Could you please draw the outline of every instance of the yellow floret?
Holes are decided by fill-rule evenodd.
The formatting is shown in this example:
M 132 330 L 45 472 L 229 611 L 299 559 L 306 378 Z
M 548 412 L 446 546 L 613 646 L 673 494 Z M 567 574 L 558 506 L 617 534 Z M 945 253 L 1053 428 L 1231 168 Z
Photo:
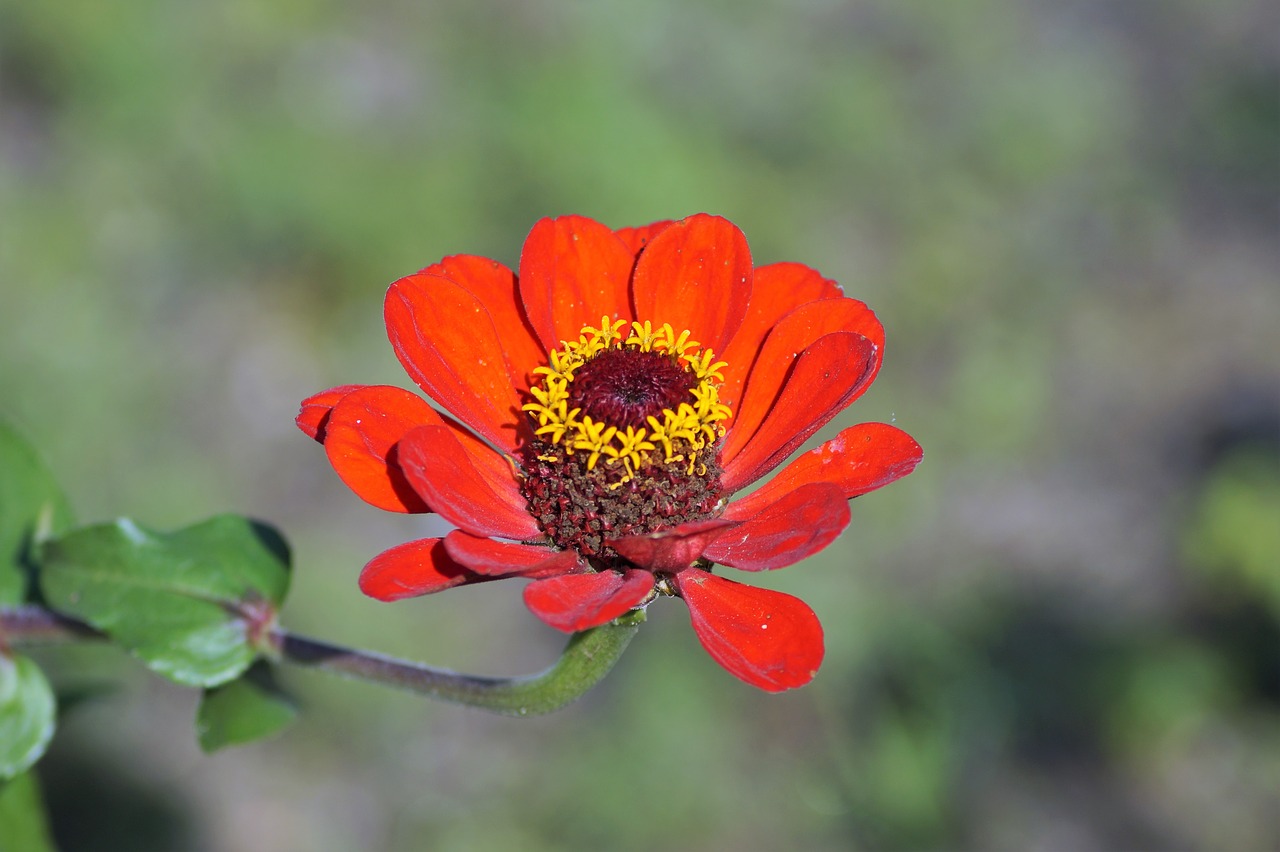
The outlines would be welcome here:
M 616 427 L 595 421 L 588 416 L 583 418 L 577 425 L 577 431 L 570 446 L 574 450 L 584 450 L 590 453 L 587 464 L 587 470 L 593 470 L 599 458 L 618 431 Z
M 619 462 L 623 464 L 627 474 L 623 481 L 633 476 L 638 468 L 647 460 L 649 452 L 655 450 L 656 446 L 650 441 L 646 440 L 647 430 L 628 426 L 625 432 L 618 431 L 614 436 L 616 443 L 603 448 L 610 464 L 615 465 Z
M 599 326 L 584 326 L 577 341 L 562 341 L 561 348 L 550 352 L 549 364 L 533 370 L 544 379 L 528 391 L 533 400 L 522 407 L 538 422 L 534 433 L 571 455 L 579 451 L 587 453 L 587 470 L 594 470 L 602 454 L 610 467 L 622 466 L 623 476 L 609 487 L 618 487 L 633 478 L 651 459 L 651 454 L 660 452 L 663 463 L 686 463 L 690 474 L 699 469 L 705 475 L 707 465 L 698 461 L 698 454 L 724 435 L 723 422 L 732 415 L 729 406 L 719 401 L 719 384 L 725 362 L 715 361 L 711 350 L 700 351 L 687 330 L 676 333 L 668 322 L 655 331 L 651 321 L 631 322 L 629 334 L 624 340 L 622 330 L 628 322 L 602 316 Z M 581 408 L 568 409 L 574 375 L 578 368 L 607 349 L 624 349 L 668 354 L 697 380 L 688 400 L 647 419 L 649 429 L 629 426 L 624 429 L 581 415 Z M 558 457 L 552 452 L 539 457 L 549 461 Z
M 642 352 L 652 351 L 656 337 L 650 321 L 646 320 L 643 324 L 636 322 L 631 322 L 632 332 L 625 342 L 626 345 L 631 346 Z

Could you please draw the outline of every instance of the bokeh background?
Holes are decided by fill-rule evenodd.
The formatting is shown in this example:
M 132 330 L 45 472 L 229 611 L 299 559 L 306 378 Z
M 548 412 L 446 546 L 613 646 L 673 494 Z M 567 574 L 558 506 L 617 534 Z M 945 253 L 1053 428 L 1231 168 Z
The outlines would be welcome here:
M 388 517 L 350 495 L 292 421 L 300 398 L 340 382 L 408 384 L 386 342 L 379 309 L 388 282 L 452 252 L 483 254 L 511 264 L 535 219 L 574 211 L 619 226 L 710 210 L 742 226 L 758 262 L 802 260 L 874 306 L 888 329 L 887 362 L 875 387 L 836 423 L 896 421 L 926 447 L 915 475 L 854 502 L 854 522 L 836 545 L 805 563 L 757 580 L 809 600 L 827 627 L 827 663 L 810 688 L 772 698 L 734 681 L 699 649 L 679 603 L 661 600 L 617 671 L 583 701 L 549 718 L 511 720 L 301 671 L 284 673 L 305 714 L 279 739 L 203 757 L 192 736 L 193 698 L 107 648 L 42 653 L 72 703 L 42 774 L 64 850 L 351 852 L 355 850 L 973 850 L 1274 849 L 1280 844 L 1280 17 L 1267 0 L 972 0 L 968 2 L 448 0 L 436 3 L 0 1 L 0 411 L 39 443 L 85 522 L 125 515 L 168 529 L 229 509 L 277 523 L 295 546 L 296 579 L 283 620 L 298 631 L 478 673 L 534 672 L 556 657 L 562 638 L 524 612 L 514 581 L 388 605 L 361 598 L 354 578 L 373 553 L 424 532 L 424 520 Z

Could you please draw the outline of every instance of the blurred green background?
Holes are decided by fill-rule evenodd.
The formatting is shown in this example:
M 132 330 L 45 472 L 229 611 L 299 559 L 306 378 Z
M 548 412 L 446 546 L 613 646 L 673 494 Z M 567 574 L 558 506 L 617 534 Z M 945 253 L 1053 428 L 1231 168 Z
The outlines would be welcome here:
M 926 461 L 912 477 L 855 501 L 852 527 L 819 557 L 756 581 L 805 597 L 826 625 L 828 660 L 810 688 L 773 698 L 734 681 L 699 649 L 681 605 L 661 601 L 618 670 L 584 701 L 548 719 L 510 720 L 304 672 L 284 673 L 306 709 L 302 722 L 275 741 L 202 757 L 191 733 L 195 699 L 106 648 L 42 653 L 64 690 L 94 696 L 70 706 L 43 775 L 64 850 L 841 850 L 1273 849 L 1280 845 L 1280 68 L 1276 6 L 1260 1 L 706 2 L 213 2 L 0 0 L 0 411 L 40 444 L 86 522 L 125 514 L 164 529 L 231 509 L 278 523 L 295 546 L 296 580 L 284 621 L 296 630 L 465 670 L 501 674 L 535 671 L 557 655 L 562 638 L 523 611 L 516 582 L 388 605 L 361 598 L 357 570 L 378 550 L 439 527 L 378 512 L 348 493 L 292 420 L 301 397 L 341 382 L 409 384 L 387 346 L 379 309 L 388 282 L 452 252 L 516 261 L 526 231 L 539 216 L 582 212 L 616 227 L 710 210 L 743 227 L 758 262 L 795 259 L 816 267 L 875 308 L 889 331 L 887 362 L 875 387 L 837 422 L 894 421 L 922 441 Z

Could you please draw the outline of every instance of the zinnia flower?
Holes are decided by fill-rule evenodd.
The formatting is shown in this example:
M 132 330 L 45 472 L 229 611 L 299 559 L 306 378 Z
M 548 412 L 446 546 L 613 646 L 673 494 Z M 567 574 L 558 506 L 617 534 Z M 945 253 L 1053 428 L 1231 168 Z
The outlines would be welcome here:
M 811 681 L 824 655 L 822 629 L 812 609 L 794 596 L 750 586 L 712 572 L 716 564 L 751 572 L 785 567 L 823 549 L 848 525 L 850 499 L 908 474 L 922 458 L 919 445 L 903 431 L 881 422 L 855 425 L 799 457 L 746 497 L 730 498 L 780 466 L 799 446 L 868 388 L 882 363 L 884 332 L 872 311 L 810 268 L 790 262 L 754 268 L 744 234 L 725 218 L 703 215 L 615 231 L 587 218 L 572 216 L 538 221 L 523 246 L 518 277 L 500 263 L 477 256 L 454 255 L 390 285 L 384 316 L 391 344 L 406 371 L 443 413 L 415 394 L 390 386 L 341 386 L 305 399 L 297 423 L 321 444 L 339 477 L 369 504 L 394 512 L 435 512 L 458 528 L 443 537 L 407 542 L 378 555 L 363 569 L 359 584 L 366 595 L 389 601 L 502 577 L 528 577 L 523 600 L 536 617 L 567 633 L 599 626 L 662 595 L 684 599 L 700 643 L 730 674 L 767 691 L 782 691 Z

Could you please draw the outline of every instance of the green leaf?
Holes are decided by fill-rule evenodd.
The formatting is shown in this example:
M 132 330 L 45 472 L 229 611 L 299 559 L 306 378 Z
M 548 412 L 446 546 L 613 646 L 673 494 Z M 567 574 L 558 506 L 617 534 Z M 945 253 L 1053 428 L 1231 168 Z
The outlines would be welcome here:
M 0 606 L 20 604 L 26 599 L 27 574 L 31 568 L 30 555 L 31 542 L 38 529 L 54 533 L 67 529 L 71 523 L 71 515 L 66 499 L 35 449 L 7 424 L 0 422 Z
M 51 688 L 41 669 L 30 659 L 21 655 L 9 656 L 0 652 L 0 779 L 8 779 L 25 771 L 43 755 L 54 732 L 56 704 Z
M 243 744 L 273 735 L 291 723 L 298 713 L 294 702 L 279 688 L 270 665 L 260 660 L 242 676 L 228 683 L 205 691 L 197 712 L 197 734 L 202 751 L 209 753 L 227 746 Z
M 42 589 L 51 607 L 87 622 L 129 650 L 154 671 L 184 685 L 212 687 L 238 677 L 264 648 L 289 582 L 288 546 L 274 529 L 239 516 L 225 515 L 170 533 L 151 532 L 128 520 L 80 528 L 44 544 L 40 551 Z
M 0 781 L 0 852 L 57 852 L 49 832 L 43 804 L 37 781 L 33 774 L 23 773 L 7 781 Z

